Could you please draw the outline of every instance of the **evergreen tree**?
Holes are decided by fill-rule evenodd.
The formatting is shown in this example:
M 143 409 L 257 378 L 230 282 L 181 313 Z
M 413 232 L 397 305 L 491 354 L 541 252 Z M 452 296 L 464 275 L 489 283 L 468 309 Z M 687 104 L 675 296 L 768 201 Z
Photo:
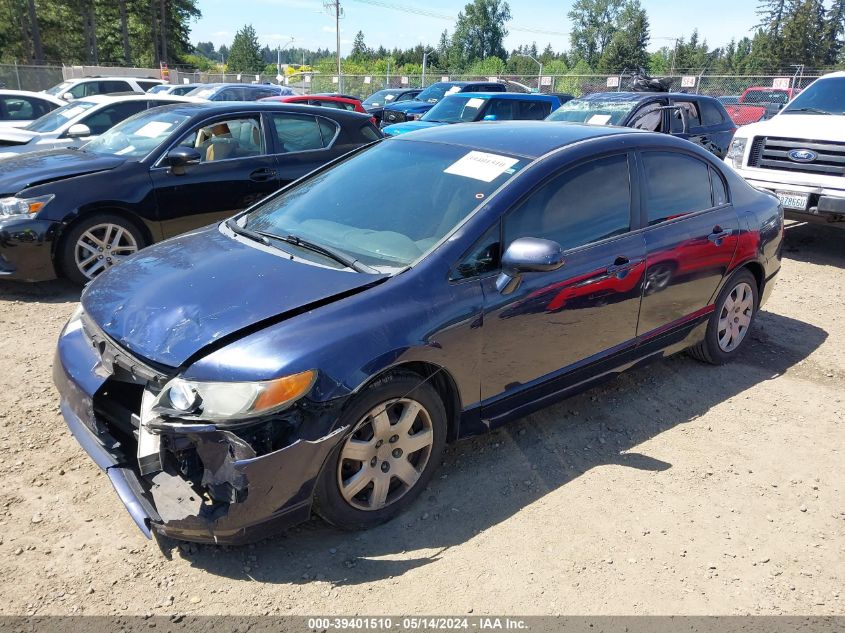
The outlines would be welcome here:
M 366 61 L 370 56 L 370 51 L 365 44 L 363 32 L 359 30 L 354 39 L 350 57 L 352 60 L 359 61 Z
M 477 61 L 494 56 L 503 59 L 507 55 L 503 42 L 508 33 L 505 24 L 511 17 L 509 5 L 505 0 L 472 0 L 459 15 L 453 35 L 450 56 L 463 68 Z
M 640 5 L 639 0 L 628 1 L 618 17 L 618 28 L 599 61 L 598 68 L 608 72 L 620 72 L 627 69 L 632 70 L 648 67 L 649 56 L 646 49 L 649 41 L 649 21 L 645 9 Z
M 230 72 L 243 73 L 260 73 L 264 68 L 265 64 L 261 57 L 260 48 L 255 30 L 252 25 L 245 25 L 236 34 L 232 43 L 227 62 L 227 70 Z

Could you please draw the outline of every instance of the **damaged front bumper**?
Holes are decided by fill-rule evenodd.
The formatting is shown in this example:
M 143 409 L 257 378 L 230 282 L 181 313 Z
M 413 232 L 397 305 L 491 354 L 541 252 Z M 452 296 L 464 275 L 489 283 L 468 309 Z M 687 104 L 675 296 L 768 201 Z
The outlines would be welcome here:
M 72 434 L 97 465 L 104 470 L 133 520 L 149 539 L 153 531 L 182 540 L 233 544 L 251 541 L 308 519 L 314 485 L 327 456 L 340 440 L 345 428 L 332 429 L 338 408 L 335 404 L 292 408 L 243 431 L 234 432 L 208 424 L 162 425 L 156 429 L 141 425 L 141 402 L 146 385 L 155 371 L 78 324 L 67 327 L 59 340 L 52 373 L 61 396 L 61 412 Z M 149 441 L 153 435 L 158 455 L 150 460 Z

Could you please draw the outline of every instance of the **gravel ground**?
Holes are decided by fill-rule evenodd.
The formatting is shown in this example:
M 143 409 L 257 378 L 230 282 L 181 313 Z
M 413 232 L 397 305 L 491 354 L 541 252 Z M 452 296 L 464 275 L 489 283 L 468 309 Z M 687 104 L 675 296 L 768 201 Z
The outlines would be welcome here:
M 452 446 L 432 483 L 408 513 L 377 529 L 359 534 L 340 533 L 316 519 L 286 534 L 250 546 L 231 548 L 148 541 L 138 532 L 107 481 L 70 436 L 59 415 L 50 373 L 56 334 L 73 309 L 78 293 L 61 282 L 32 286 L 0 282 L 0 540 L 0 614 L 585 614 L 843 614 L 845 579 L 845 231 L 796 224 L 788 229 L 786 258 L 777 286 L 738 362 L 720 369 L 702 365 L 683 355 L 632 372 L 606 386 L 565 401 L 492 434 Z

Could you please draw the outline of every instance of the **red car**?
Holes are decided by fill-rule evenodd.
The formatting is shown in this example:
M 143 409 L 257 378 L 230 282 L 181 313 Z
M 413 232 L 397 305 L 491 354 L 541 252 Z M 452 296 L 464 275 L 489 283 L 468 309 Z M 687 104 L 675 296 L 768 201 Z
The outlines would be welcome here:
M 769 118 L 775 114 L 787 103 L 801 91 L 799 89 L 783 88 L 750 87 L 742 94 L 737 104 L 726 104 L 725 107 L 732 121 L 738 126 L 745 125 Z
M 269 101 L 291 103 L 298 103 L 309 105 L 327 107 L 357 112 L 367 114 L 360 100 L 349 97 L 336 96 L 332 95 L 290 95 L 288 96 L 276 96 L 263 98 L 258 101 Z M 378 125 L 374 116 L 372 119 L 373 123 Z

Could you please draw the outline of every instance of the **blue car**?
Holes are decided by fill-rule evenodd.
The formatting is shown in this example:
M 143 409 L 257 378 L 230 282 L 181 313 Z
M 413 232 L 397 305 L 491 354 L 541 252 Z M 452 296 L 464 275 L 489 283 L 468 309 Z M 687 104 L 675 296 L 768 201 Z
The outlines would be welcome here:
M 79 307 L 59 336 L 54 372 L 63 415 L 73 435 L 107 475 L 140 529 L 183 539 L 219 543 L 244 541 L 307 519 L 314 511 L 336 527 L 365 528 L 387 521 L 409 506 L 430 481 L 449 441 L 484 432 L 631 368 L 688 348 L 701 360 L 720 365 L 740 354 L 758 310 L 770 294 L 780 265 L 783 219 L 778 199 L 755 189 L 706 150 L 673 136 L 614 127 L 522 121 L 443 126 L 376 142 L 319 169 L 228 220 L 152 245 L 104 272 L 86 287 Z
M 390 125 L 381 129 L 385 135 L 392 136 L 420 129 L 455 123 L 482 121 L 527 120 L 543 120 L 561 104 L 557 96 L 537 94 L 468 92 L 449 95 L 439 102 L 418 120 Z
M 389 125 L 406 121 L 417 120 L 443 98 L 454 93 L 467 92 L 506 92 L 507 88 L 504 84 L 495 82 L 438 82 L 431 85 L 411 100 L 395 103 L 389 106 L 385 106 L 382 118 L 382 125 Z

